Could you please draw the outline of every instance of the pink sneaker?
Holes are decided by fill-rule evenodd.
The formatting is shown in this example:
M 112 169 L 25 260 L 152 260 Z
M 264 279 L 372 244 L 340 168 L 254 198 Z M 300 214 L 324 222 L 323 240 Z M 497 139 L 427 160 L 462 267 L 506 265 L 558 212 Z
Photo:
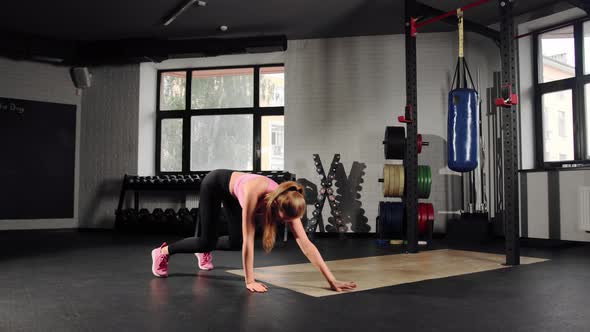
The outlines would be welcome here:
M 198 261 L 198 265 L 201 270 L 212 270 L 214 267 L 212 263 L 212 256 L 210 252 L 205 252 L 207 253 L 195 253 L 196 258 L 197 256 Z
M 164 243 L 158 248 L 153 249 L 151 253 L 152 259 L 152 273 L 157 277 L 164 277 L 164 278 L 168 276 L 168 264 L 169 256 L 161 252 L 161 248 L 162 248 L 168 245 Z

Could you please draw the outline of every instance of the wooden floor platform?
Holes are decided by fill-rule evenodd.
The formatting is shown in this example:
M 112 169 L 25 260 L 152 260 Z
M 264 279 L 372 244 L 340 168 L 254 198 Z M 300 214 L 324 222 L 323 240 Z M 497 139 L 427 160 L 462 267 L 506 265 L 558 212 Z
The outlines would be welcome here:
M 355 281 L 359 287 L 354 291 L 360 291 L 426 280 L 449 277 L 506 268 L 510 268 L 501 264 L 505 262 L 505 255 L 446 249 L 426 251 L 416 254 L 400 254 L 330 261 L 326 263 L 338 279 L 344 281 Z M 314 297 L 319 297 L 342 294 L 329 290 L 326 281 L 322 276 L 310 263 L 255 268 L 255 276 L 258 281 L 285 288 Z M 531 264 L 547 261 L 542 259 L 527 257 L 521 257 L 521 264 Z M 229 270 L 228 272 L 238 275 L 243 275 L 243 270 Z

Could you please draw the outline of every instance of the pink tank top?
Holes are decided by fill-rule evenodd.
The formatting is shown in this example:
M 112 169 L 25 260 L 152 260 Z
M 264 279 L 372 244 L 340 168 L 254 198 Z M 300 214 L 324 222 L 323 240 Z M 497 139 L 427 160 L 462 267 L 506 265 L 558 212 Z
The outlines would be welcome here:
M 278 187 L 277 183 L 271 179 L 261 175 L 255 174 L 246 174 L 239 177 L 236 181 L 234 188 L 234 194 L 237 198 L 240 204 L 243 208 L 245 204 L 244 197 L 245 199 L 244 187 L 243 189 L 245 183 L 255 178 L 259 178 L 261 177 L 267 180 L 268 184 L 265 193 L 270 193 Z

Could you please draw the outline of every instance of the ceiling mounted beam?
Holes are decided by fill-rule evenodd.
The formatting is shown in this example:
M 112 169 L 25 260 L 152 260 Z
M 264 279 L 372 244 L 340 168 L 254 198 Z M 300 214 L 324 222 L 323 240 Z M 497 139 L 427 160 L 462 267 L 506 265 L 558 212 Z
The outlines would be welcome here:
M 491 39 L 498 44 L 500 37 L 500 35 L 498 31 L 468 20 L 464 20 L 464 26 L 465 30 L 480 34 L 481 35 Z M 446 12 L 429 6 L 421 3 L 417 2 L 415 8 L 415 16 L 422 16 L 433 17 L 445 14 Z M 441 19 L 441 22 L 452 25 L 457 26 L 458 22 L 456 16 L 450 16 L 445 18 Z
M 176 58 L 205 57 L 233 54 L 241 54 L 284 51 L 287 49 L 287 38 L 283 36 L 265 36 L 261 37 L 233 38 L 215 38 L 172 40 L 146 39 L 138 39 L 111 41 L 87 42 L 79 45 L 75 61 L 77 66 L 83 66 L 136 63 L 150 61 L 159 62 L 167 59 Z

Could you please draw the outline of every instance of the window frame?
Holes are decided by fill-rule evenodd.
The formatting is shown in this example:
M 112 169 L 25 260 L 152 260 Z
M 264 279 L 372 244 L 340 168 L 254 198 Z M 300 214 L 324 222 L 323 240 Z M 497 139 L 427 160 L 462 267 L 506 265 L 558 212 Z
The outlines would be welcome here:
M 586 128 L 585 121 L 585 85 L 590 83 L 590 74 L 584 74 L 584 22 L 589 21 L 588 19 L 585 20 L 577 20 L 571 23 L 552 27 L 548 29 L 537 31 L 532 33 L 533 78 L 534 110 L 535 152 L 535 159 L 537 168 L 544 169 L 552 169 L 565 167 L 569 165 L 580 164 L 588 164 L 590 161 L 587 157 L 590 146 L 586 146 L 586 137 L 590 128 Z M 543 122 L 543 113 L 542 100 L 544 94 L 572 89 L 572 112 L 573 130 L 574 160 L 560 161 L 544 161 L 544 155 Z M 545 33 L 561 29 L 572 25 L 574 34 L 575 60 L 575 77 L 543 83 L 539 83 L 542 62 L 540 59 L 542 52 L 540 49 L 540 36 Z M 590 53 L 586 55 L 590 58 Z M 590 95 L 588 99 L 590 103 Z
M 191 133 L 191 119 L 195 116 L 228 115 L 237 115 L 244 114 L 253 115 L 253 147 L 252 151 L 253 163 L 253 169 L 244 171 L 261 171 L 261 125 L 262 117 L 267 116 L 284 116 L 284 112 L 285 106 L 260 107 L 260 69 L 267 67 L 285 67 L 285 63 L 273 63 L 269 64 L 245 65 L 228 66 L 163 69 L 157 71 L 156 96 L 156 138 L 155 161 L 156 175 L 191 174 L 202 173 L 204 170 L 190 171 Z M 253 107 L 201 109 L 192 109 L 191 98 L 192 72 L 202 70 L 244 69 L 254 69 L 253 80 L 254 80 L 253 93 Z M 166 119 L 179 119 L 183 119 L 182 144 L 182 171 L 161 171 L 161 137 L 162 121 Z M 186 72 L 185 99 L 185 110 L 160 110 L 160 94 L 162 74 L 167 72 Z

